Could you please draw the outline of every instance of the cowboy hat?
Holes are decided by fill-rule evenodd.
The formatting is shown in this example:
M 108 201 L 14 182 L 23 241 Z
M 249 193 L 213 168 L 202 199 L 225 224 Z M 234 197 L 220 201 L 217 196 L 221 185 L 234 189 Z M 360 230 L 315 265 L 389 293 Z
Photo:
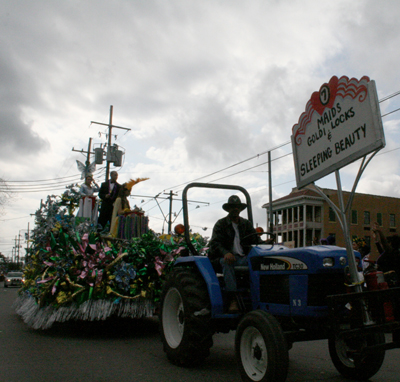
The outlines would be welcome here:
M 233 195 L 231 196 L 230 196 L 227 203 L 223 204 L 222 208 L 223 208 L 225 211 L 230 212 L 231 209 L 235 207 L 240 209 L 240 211 L 244 210 L 247 206 L 247 204 L 241 202 L 240 198 L 238 196 L 234 195 Z

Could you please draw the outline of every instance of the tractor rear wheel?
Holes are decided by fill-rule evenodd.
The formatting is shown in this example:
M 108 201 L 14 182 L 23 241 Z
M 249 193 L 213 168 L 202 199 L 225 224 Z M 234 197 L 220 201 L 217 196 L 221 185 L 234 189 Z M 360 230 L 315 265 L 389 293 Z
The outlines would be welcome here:
M 256 381 L 269 382 L 284 382 L 287 376 L 289 359 L 287 345 L 285 337 L 279 322 L 270 314 L 260 310 L 249 312 L 242 320 L 238 326 L 235 339 L 235 345 L 236 355 L 243 381 L 256 382 Z
M 209 356 L 213 342 L 212 338 L 213 332 L 210 322 L 210 302 L 206 285 L 203 279 L 198 272 L 188 268 L 175 268 L 168 276 L 163 289 L 161 300 L 160 327 L 164 350 L 169 360 L 176 365 L 185 366 L 194 366 L 204 361 L 205 358 Z
M 385 338 L 384 333 L 371 333 L 362 336 L 347 338 L 333 336 L 328 340 L 330 356 L 335 367 L 343 376 L 350 379 L 364 381 L 369 379 L 379 371 L 383 363 L 385 355 L 385 350 L 377 350 L 372 354 L 366 354 L 363 358 L 358 360 L 354 355 L 360 352 L 366 347 L 385 343 Z

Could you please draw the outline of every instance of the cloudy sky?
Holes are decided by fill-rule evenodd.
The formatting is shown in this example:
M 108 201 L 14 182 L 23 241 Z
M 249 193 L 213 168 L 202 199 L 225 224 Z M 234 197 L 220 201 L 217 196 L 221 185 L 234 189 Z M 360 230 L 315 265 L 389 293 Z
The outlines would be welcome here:
M 113 124 L 132 130 L 113 129 L 113 141 L 125 152 L 123 166 L 117 168 L 120 182 L 143 176 L 151 178 L 133 188 L 131 203 L 142 207 L 150 217 L 150 227 L 160 233 L 169 207 L 167 199 L 158 199 L 159 207 L 152 197 L 172 192 L 177 194 L 172 210 L 177 216 L 175 223 L 182 222 L 180 198 L 185 184 L 194 180 L 241 185 L 252 195 L 255 223 L 266 228 L 266 215 L 261 206 L 268 201 L 267 151 L 271 150 L 273 199 L 287 195 L 296 184 L 290 141 L 291 133 L 312 93 L 334 75 L 360 78 L 365 75 L 375 80 L 380 101 L 400 91 L 398 48 L 400 44 L 400 4 L 397 0 L 371 1 L 228 0 L 154 1 L 116 0 L 56 1 L 0 0 L 0 135 L 3 143 L 0 152 L 0 177 L 8 184 L 11 196 L 0 215 L 0 251 L 10 257 L 16 236 L 35 226 L 31 216 L 48 194 L 61 194 L 67 184 L 80 181 L 75 160 L 86 161 L 85 155 L 72 150 L 87 150 L 90 137 L 95 148 L 106 142 L 106 127 L 92 122 L 108 123 L 111 104 L 113 108 Z M 359 192 L 400 197 L 399 140 L 400 111 L 382 117 L 387 145 L 368 167 L 358 187 Z M 209 237 L 214 222 L 225 214 L 221 207 L 231 193 L 193 190 L 189 194 L 191 215 L 190 220 L 193 230 Z M 343 188 L 350 190 L 359 165 L 355 163 L 341 170 Z M 393 96 L 380 104 L 382 116 L 400 107 L 400 96 Z M 336 188 L 331 175 L 317 182 L 319 186 Z M 97 183 L 104 181 L 104 166 L 97 166 L 96 174 Z

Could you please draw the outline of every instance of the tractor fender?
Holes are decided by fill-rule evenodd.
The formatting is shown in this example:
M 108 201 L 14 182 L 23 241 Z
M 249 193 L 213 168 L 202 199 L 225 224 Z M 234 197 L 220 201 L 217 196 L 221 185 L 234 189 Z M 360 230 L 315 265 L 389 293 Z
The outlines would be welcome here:
M 188 256 L 178 258 L 175 262 L 174 267 L 183 266 L 191 266 L 197 268 L 197 269 L 203 278 L 207 286 L 209 296 L 211 305 L 211 316 L 214 317 L 219 314 L 223 314 L 223 302 L 221 290 L 219 282 L 214 269 L 208 257 L 204 256 Z

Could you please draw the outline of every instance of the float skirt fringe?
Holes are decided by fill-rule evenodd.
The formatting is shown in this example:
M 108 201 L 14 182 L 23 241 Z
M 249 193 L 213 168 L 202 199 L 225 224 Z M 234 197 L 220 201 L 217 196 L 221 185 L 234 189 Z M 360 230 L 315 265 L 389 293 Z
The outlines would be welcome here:
M 48 329 L 52 326 L 54 322 L 64 322 L 70 320 L 83 320 L 87 321 L 104 320 L 113 315 L 125 318 L 131 318 L 152 317 L 155 308 L 153 300 L 126 300 L 122 299 L 117 302 L 109 300 L 88 300 L 80 305 L 74 304 L 64 307 L 57 308 L 52 306 L 40 307 L 37 303 L 34 298 L 27 296 L 19 296 L 12 306 L 27 325 L 35 329 Z

